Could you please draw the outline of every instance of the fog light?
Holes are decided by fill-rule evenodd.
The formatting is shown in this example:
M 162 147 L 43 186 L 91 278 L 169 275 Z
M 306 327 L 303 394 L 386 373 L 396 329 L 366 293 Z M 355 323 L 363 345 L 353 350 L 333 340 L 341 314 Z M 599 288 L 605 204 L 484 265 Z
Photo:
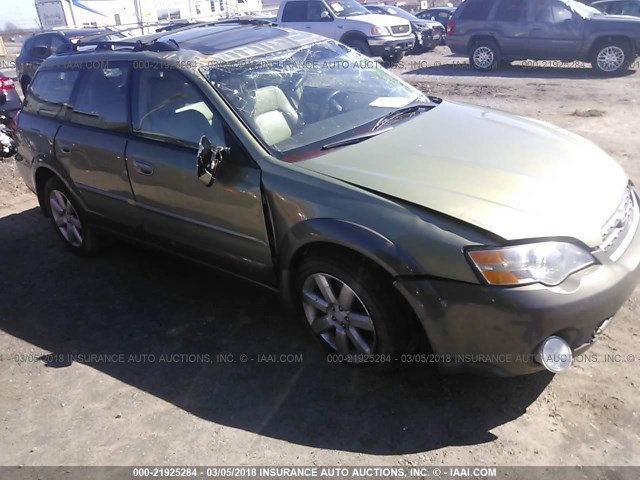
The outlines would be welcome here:
M 557 336 L 550 336 L 539 346 L 536 352 L 536 360 L 544 366 L 548 370 L 553 373 L 560 373 L 566 370 L 571 366 L 572 360 L 572 350 L 565 340 Z

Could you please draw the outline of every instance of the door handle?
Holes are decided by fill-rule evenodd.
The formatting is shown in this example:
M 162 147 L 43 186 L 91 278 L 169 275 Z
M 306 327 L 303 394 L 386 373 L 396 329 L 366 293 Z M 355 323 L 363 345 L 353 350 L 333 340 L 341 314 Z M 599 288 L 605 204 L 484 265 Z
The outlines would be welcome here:
M 61 151 L 62 152 L 67 154 L 71 152 L 71 148 L 68 144 L 60 142 L 58 142 L 58 145 Z
M 134 169 L 139 173 L 143 175 L 152 175 L 153 173 L 153 166 L 147 163 L 141 161 L 135 160 L 133 163 Z

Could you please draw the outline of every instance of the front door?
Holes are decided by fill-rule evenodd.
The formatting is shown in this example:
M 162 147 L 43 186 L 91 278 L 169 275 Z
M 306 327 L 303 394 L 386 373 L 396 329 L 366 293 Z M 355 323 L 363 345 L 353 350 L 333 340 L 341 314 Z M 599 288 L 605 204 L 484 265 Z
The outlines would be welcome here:
M 134 88 L 138 93 L 132 103 L 132 123 L 134 135 L 127 145 L 126 162 L 145 234 L 152 240 L 162 242 L 176 251 L 188 253 L 231 272 L 269 284 L 274 282 L 271 254 L 264 215 L 261 192 L 261 172 L 245 153 L 240 145 L 197 87 L 176 69 L 160 70 L 151 69 L 135 71 Z M 197 178 L 197 144 L 202 135 L 206 136 L 214 146 L 229 146 L 231 150 L 217 171 L 215 183 L 208 187 Z
M 579 15 L 573 12 L 568 5 L 558 0 L 531 0 L 529 31 L 530 58 L 537 59 L 550 59 L 569 60 L 577 58 L 582 44 L 583 21 Z

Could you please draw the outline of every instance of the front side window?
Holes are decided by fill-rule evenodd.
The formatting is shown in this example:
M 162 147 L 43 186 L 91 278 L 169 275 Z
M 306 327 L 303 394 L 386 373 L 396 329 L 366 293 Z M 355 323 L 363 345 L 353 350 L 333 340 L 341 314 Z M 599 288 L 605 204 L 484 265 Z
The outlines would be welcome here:
M 250 58 L 225 63 L 202 71 L 212 85 L 274 156 L 288 161 L 305 155 L 310 156 L 318 154 L 322 146 L 362 133 L 371 132 L 379 120 L 386 115 L 413 104 L 432 104 L 428 97 L 389 72 L 378 63 L 334 41 L 329 40 L 260 57 L 254 61 Z
M 324 3 L 320 1 L 311 1 L 307 3 L 307 7 L 306 20 L 310 22 L 318 22 L 330 20 L 331 18 Z
M 573 13 L 567 4 L 557 0 L 535 0 L 534 7 L 534 19 L 538 22 L 551 23 L 553 24 L 562 23 L 573 18 Z
M 465 5 L 459 8 L 463 8 L 459 18 L 466 20 L 486 20 L 495 2 L 494 0 L 467 0 Z
M 133 101 L 133 127 L 135 132 L 141 135 L 160 140 L 190 146 L 196 146 L 203 135 L 208 137 L 214 145 L 224 145 L 224 131 L 221 119 L 209 107 L 201 92 L 179 72 L 175 70 L 150 70 L 138 70 L 138 78 L 137 93 Z
M 71 117 L 72 122 L 105 129 L 123 131 L 128 130 L 127 111 L 127 97 L 129 70 L 125 67 L 117 67 L 115 68 L 93 68 L 85 71 L 79 86 L 79 90 L 73 106 Z
M 526 0 L 502 0 L 496 9 L 495 18 L 496 21 L 511 22 L 519 22 L 524 20 L 526 14 L 527 6 Z
M 43 71 L 39 71 L 30 85 L 23 109 L 26 112 L 33 113 L 48 117 L 57 118 L 61 118 L 64 114 L 66 107 L 69 103 L 75 83 L 79 75 L 79 71 L 75 70 L 68 70 L 56 71 L 47 70 Z

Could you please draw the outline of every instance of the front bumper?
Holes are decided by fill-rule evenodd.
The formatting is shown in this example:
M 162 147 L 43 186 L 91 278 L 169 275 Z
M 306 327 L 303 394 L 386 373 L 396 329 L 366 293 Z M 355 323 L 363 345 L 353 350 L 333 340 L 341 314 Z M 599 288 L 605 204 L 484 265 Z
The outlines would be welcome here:
M 499 375 L 517 375 L 537 372 L 545 368 L 534 360 L 536 349 L 544 339 L 555 334 L 566 340 L 577 355 L 585 351 L 595 340 L 597 329 L 617 312 L 634 290 L 640 278 L 640 229 L 638 229 L 622 257 L 613 263 L 603 251 L 593 254 L 601 262 L 571 276 L 559 286 L 547 287 L 538 284 L 511 288 L 503 288 L 433 279 L 416 279 L 396 281 L 395 286 L 413 307 L 427 334 L 434 354 L 429 357 L 445 372 L 477 371 Z
M 405 52 L 413 49 L 415 42 L 415 37 L 412 33 L 404 36 L 386 36 L 369 38 L 368 41 L 372 56 L 383 57 L 391 55 L 400 52 Z

